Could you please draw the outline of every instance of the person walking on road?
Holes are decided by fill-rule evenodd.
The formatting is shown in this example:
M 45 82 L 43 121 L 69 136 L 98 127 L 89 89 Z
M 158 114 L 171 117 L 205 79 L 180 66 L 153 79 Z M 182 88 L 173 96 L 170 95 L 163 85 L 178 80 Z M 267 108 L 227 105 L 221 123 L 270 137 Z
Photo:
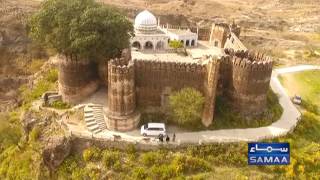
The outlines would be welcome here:
M 170 139 L 168 135 L 166 135 L 166 141 L 167 143 L 171 140 Z
M 160 142 L 163 142 L 163 134 L 159 134 L 159 138 L 158 136 Z
M 174 132 L 173 135 L 172 141 L 175 142 L 175 140 L 176 136 Z

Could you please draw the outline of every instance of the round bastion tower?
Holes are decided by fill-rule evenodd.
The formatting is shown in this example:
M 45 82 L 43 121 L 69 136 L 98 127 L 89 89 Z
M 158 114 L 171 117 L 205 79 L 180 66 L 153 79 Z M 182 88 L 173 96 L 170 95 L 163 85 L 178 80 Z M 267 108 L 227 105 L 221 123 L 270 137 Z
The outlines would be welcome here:
M 256 115 L 263 112 L 266 108 L 267 102 L 267 95 L 269 87 L 271 76 L 273 63 L 270 57 L 264 55 L 264 54 L 256 52 L 242 51 L 235 51 L 226 49 L 226 54 L 230 54 L 231 66 L 230 77 L 231 81 L 229 84 L 227 95 L 231 98 L 231 103 L 234 109 L 244 115 Z
M 99 81 L 97 71 L 97 67 L 95 63 L 88 59 L 79 59 L 75 57 L 69 57 L 62 55 L 58 55 L 59 61 L 59 93 L 62 95 L 63 101 L 73 104 L 79 103 L 79 102 L 93 93 L 98 89 L 99 85 Z
M 136 102 L 135 81 L 134 68 L 133 61 L 130 61 L 124 58 L 114 59 L 109 61 L 108 66 L 108 100 L 107 121 L 107 125 L 108 129 L 119 131 L 127 131 L 135 129 L 139 123 L 140 115 L 136 110 Z

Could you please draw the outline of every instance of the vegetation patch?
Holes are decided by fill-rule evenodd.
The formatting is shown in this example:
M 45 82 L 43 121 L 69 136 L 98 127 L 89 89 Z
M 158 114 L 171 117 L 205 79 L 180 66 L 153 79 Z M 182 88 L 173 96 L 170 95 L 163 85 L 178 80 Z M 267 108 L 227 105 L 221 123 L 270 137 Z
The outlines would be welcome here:
M 83 158 L 81 158 L 77 155 L 67 158 L 56 174 L 57 178 L 72 177 L 81 177 L 85 179 L 87 178 L 100 179 L 105 176 L 108 178 L 125 179 L 163 179 L 182 178 L 197 173 L 201 173 L 213 171 L 213 168 L 209 162 L 202 158 L 192 156 L 185 153 L 175 153 L 173 154 L 166 150 L 157 150 L 159 151 L 141 153 L 133 151 L 124 151 L 112 149 L 96 150 L 96 146 L 82 151 Z M 89 159 L 85 158 L 89 154 L 91 154 Z M 94 153 L 96 158 L 92 158 Z M 78 168 L 82 169 L 81 173 Z
M 217 97 L 217 99 L 215 107 L 215 118 L 213 124 L 208 128 L 213 129 L 221 129 L 244 128 L 251 128 L 258 127 L 267 126 L 278 120 L 281 117 L 283 110 L 280 104 L 279 104 L 277 95 L 270 89 L 268 92 L 267 97 L 267 108 L 265 112 L 258 116 L 247 119 L 232 110 L 232 109 L 229 105 L 224 102 L 226 102 L 223 97 Z
M 87 59 L 87 58 L 99 60 L 116 57 L 120 55 L 122 49 L 129 47 L 129 43 L 130 36 L 133 35 L 133 26 L 131 22 L 115 8 L 103 5 L 92 0 L 71 0 L 67 1 L 63 0 L 47 0 L 42 3 L 39 11 L 32 15 L 28 22 L 29 31 L 29 35 L 34 41 L 47 47 L 55 50 L 71 59 Z
M 56 109 L 67 109 L 71 107 L 70 104 L 67 103 L 60 100 L 59 101 L 55 101 L 50 104 L 50 106 Z
M 258 127 L 267 126 L 278 120 L 281 117 L 283 110 L 280 104 L 279 104 L 277 95 L 270 89 L 267 95 L 267 108 L 265 112 L 258 116 L 248 119 L 233 111 L 231 107 L 227 104 L 225 98 L 220 96 L 216 97 L 215 114 L 213 123 L 208 127 L 204 126 L 201 121 L 201 113 L 200 109 L 203 105 L 195 103 L 192 99 L 196 99 L 198 101 L 203 101 L 203 99 L 199 99 L 198 95 L 202 95 L 198 93 L 197 97 L 193 97 L 188 94 L 185 96 L 174 94 L 172 97 L 178 98 L 174 100 L 178 104 L 173 104 L 175 108 L 172 107 L 173 111 L 168 114 L 161 112 L 160 110 L 155 112 L 146 112 L 142 113 L 141 118 L 140 125 L 150 122 L 163 122 L 169 125 L 175 125 L 190 131 L 198 131 L 206 129 L 215 130 L 222 129 L 245 128 L 251 128 Z M 178 115 L 182 114 L 187 117 L 190 121 L 183 121 L 180 123 L 178 119 L 181 118 L 186 118 Z M 175 109 L 178 112 L 174 112 Z
M 283 84 L 290 96 L 299 95 L 302 97 L 302 102 L 303 100 L 302 106 L 303 106 L 310 111 L 316 113 L 317 115 L 317 111 L 320 111 L 315 108 L 320 106 L 320 100 L 319 102 L 320 96 L 320 71 L 314 70 L 310 71 L 307 71 L 294 73 L 284 74 L 279 77 L 281 83 Z
M 169 105 L 170 111 L 172 118 L 170 118 L 172 123 L 176 124 L 183 127 L 189 127 L 189 128 L 199 124 L 199 122 L 201 123 L 202 114 L 204 105 L 205 98 L 204 97 L 200 92 L 195 89 L 191 88 L 185 88 L 181 90 L 177 92 L 176 92 L 169 96 Z
M 56 82 L 58 78 L 58 73 L 57 69 L 50 69 L 34 84 L 33 84 L 30 89 L 30 86 L 26 84 L 20 87 L 20 94 L 23 101 L 26 106 L 30 106 L 30 103 L 35 100 L 41 97 L 44 92 L 51 90 L 55 90 L 56 88 Z

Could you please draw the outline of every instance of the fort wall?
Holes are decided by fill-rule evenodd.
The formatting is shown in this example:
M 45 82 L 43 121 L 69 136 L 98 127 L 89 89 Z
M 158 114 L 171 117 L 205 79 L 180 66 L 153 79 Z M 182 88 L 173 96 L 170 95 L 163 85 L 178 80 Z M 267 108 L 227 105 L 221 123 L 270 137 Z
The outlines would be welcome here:
M 203 113 L 202 123 L 207 126 L 211 124 L 213 120 L 216 90 L 218 80 L 219 68 L 219 61 L 216 59 L 210 59 L 208 64 L 189 63 L 169 62 L 150 60 L 134 60 L 135 67 L 137 95 L 137 103 L 140 106 L 144 106 L 167 107 L 168 99 L 170 94 L 175 91 L 178 91 L 183 88 L 192 87 L 201 92 L 204 96 L 206 101 Z
M 128 60 L 124 58 L 114 59 L 109 61 L 108 66 L 108 100 L 107 121 L 107 125 L 109 129 L 121 131 L 126 131 L 131 130 L 137 127 L 139 120 L 140 115 L 135 112 L 136 108 L 136 101 L 135 80 L 134 67 L 133 62 Z
M 231 101 L 230 101 L 234 109 L 245 115 L 252 115 L 260 113 L 266 109 L 267 101 L 267 94 L 271 77 L 272 69 L 273 64 L 271 58 L 261 53 L 256 52 L 240 51 L 233 52 L 232 50 L 226 50 L 226 53 L 232 57 L 232 70 L 230 76 L 232 76 L 232 80 L 228 87 L 228 95 Z
M 192 87 L 198 90 L 203 93 L 204 85 L 204 80 L 206 76 L 206 65 L 202 65 L 194 63 L 165 62 L 161 61 L 151 60 L 134 60 L 135 68 L 136 79 L 137 93 L 137 101 L 140 106 L 158 106 L 156 107 L 166 106 L 167 99 L 170 93 L 174 91 L 177 91 L 185 87 Z
M 72 104 L 80 102 L 84 98 L 90 95 L 96 91 L 99 87 L 99 83 L 97 71 L 97 66 L 91 61 L 87 59 L 71 59 L 61 55 L 59 58 L 59 78 L 58 76 L 59 84 L 59 91 L 62 96 L 63 100 L 64 101 Z
M 207 71 L 206 76 L 204 82 L 204 89 L 205 101 L 203 113 L 202 118 L 202 124 L 206 126 L 207 127 L 212 123 L 214 115 L 215 103 L 217 87 L 217 85 L 219 77 L 219 69 L 220 61 L 216 59 L 210 59 L 206 67 Z
M 233 70 L 232 57 L 228 55 L 226 56 L 222 56 L 220 60 L 219 77 L 217 87 L 217 95 L 227 95 L 227 92 L 228 90 L 231 86 L 232 80 L 232 68 Z

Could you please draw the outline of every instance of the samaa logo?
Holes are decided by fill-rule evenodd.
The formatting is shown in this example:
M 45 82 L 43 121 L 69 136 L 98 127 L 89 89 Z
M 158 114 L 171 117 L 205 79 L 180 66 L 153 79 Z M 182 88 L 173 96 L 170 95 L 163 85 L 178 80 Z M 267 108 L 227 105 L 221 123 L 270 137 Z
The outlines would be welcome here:
M 248 143 L 248 164 L 251 165 L 286 165 L 290 164 L 290 147 L 289 143 Z

